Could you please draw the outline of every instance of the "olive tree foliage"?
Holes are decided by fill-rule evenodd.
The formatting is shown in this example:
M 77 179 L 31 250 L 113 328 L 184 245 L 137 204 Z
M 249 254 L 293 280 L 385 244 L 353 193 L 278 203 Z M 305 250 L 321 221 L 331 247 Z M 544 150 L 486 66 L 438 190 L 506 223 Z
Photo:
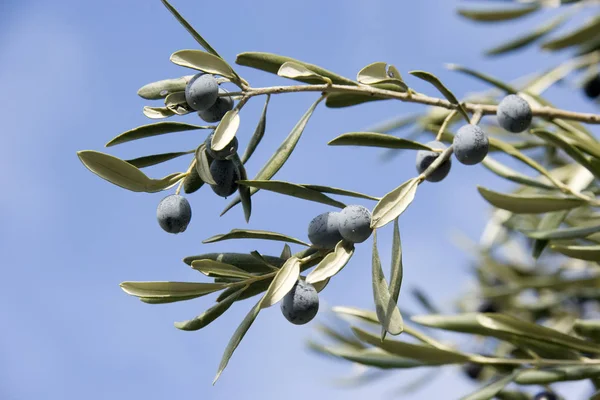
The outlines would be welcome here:
M 545 72 L 525 71 L 524 78 L 510 83 L 460 65 L 447 65 L 450 69 L 487 84 L 490 90 L 460 98 L 450 90 L 452 85 L 425 71 L 409 71 L 416 86 L 412 88 L 397 68 L 382 61 L 366 65 L 353 80 L 311 63 L 276 54 L 257 52 L 240 52 L 234 63 L 296 81 L 287 86 L 253 87 L 165 0 L 160 0 L 203 49 L 175 50 L 170 59 L 189 74 L 146 84 L 137 92 L 142 98 L 165 103 L 143 107 L 147 118 L 163 120 L 186 115 L 205 124 L 162 120 L 129 130 L 108 141 L 106 147 L 159 135 L 192 130 L 206 130 L 206 138 L 189 151 L 150 155 L 128 160 L 91 150 L 77 152 L 82 163 L 94 174 L 129 191 L 151 193 L 175 189 L 157 205 L 158 226 L 171 234 L 181 234 L 194 219 L 187 197 L 207 185 L 222 198 L 236 194 L 221 214 L 238 207 L 246 222 L 251 218 L 253 195 L 260 189 L 319 203 L 339 209 L 316 216 L 308 225 L 309 243 L 283 233 L 239 228 L 204 240 L 205 244 L 237 239 L 256 239 L 284 242 L 281 254 L 208 253 L 185 257 L 183 261 L 207 278 L 201 282 L 122 282 L 122 290 L 146 303 L 159 304 L 185 301 L 218 292 L 214 305 L 197 317 L 174 324 L 178 330 L 198 331 L 226 313 L 233 303 L 251 298 L 257 299 L 229 341 L 215 377 L 215 383 L 262 309 L 279 304 L 284 318 L 295 324 L 309 323 L 319 311 L 318 295 L 351 261 L 356 246 L 371 246 L 373 311 L 340 306 L 332 308 L 337 322 L 315 324 L 319 333 L 308 344 L 315 352 L 387 373 L 396 369 L 459 366 L 468 377 L 481 382 L 480 388 L 463 399 L 528 399 L 538 384 L 536 399 L 558 398 L 550 384 L 566 381 L 589 380 L 599 391 L 592 397 L 600 399 L 600 321 L 590 318 L 589 308 L 597 307 L 600 296 L 600 216 L 599 212 L 600 143 L 585 125 L 600 123 L 600 115 L 555 108 L 543 95 L 556 82 L 572 82 L 592 100 L 600 97 L 600 14 L 597 1 L 504 1 L 482 9 L 471 5 L 458 9 L 461 16 L 482 24 L 498 24 L 559 7 L 564 13 L 485 52 L 492 57 L 535 44 L 546 50 L 570 52 L 568 60 Z M 399 219 L 414 199 L 421 184 L 433 185 L 452 173 L 452 162 L 481 166 L 515 185 L 509 194 L 478 185 L 478 192 L 494 209 L 479 242 L 464 247 L 473 259 L 472 273 L 479 285 L 457 300 L 456 313 L 443 315 L 422 291 L 412 291 L 426 313 L 412 316 L 398 305 L 403 273 Z M 390 120 L 369 132 L 359 131 L 341 134 L 327 143 L 331 146 L 378 147 L 393 155 L 400 149 L 415 151 L 416 175 L 379 197 L 335 187 L 275 180 L 275 175 L 291 156 L 316 107 L 356 107 L 372 101 L 399 101 L 423 104 L 423 112 Z M 314 91 L 315 100 L 259 171 L 247 171 L 244 166 L 264 138 L 270 96 Z M 240 151 L 236 137 L 245 103 L 256 97 L 263 98 L 264 108 L 247 147 Z M 387 278 L 380 260 L 377 239 L 378 228 L 393 224 L 392 261 Z M 490 343 L 483 355 L 463 348 L 438 336 L 445 332 L 461 332 Z M 151 179 L 142 169 L 180 157 L 190 158 L 189 169 Z M 420 134 L 407 140 L 394 134 L 410 125 Z M 372 202 L 373 208 L 343 203 L 339 198 L 354 198 Z M 576 15 L 588 15 L 565 31 L 553 32 Z M 426 96 L 415 89 L 420 85 L 437 89 L 439 97 Z M 523 168 L 515 169 L 501 162 L 502 157 L 513 157 Z M 526 252 L 528 262 L 515 261 L 514 252 Z M 289 244 L 304 247 L 294 254 Z

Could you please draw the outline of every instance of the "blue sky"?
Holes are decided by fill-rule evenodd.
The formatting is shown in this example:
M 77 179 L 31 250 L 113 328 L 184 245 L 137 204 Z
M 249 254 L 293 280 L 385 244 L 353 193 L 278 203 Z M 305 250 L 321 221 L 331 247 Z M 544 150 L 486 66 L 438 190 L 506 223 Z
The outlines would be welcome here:
M 177 331 L 171 323 L 196 316 L 211 305 L 212 297 L 168 305 L 150 306 L 125 295 L 117 285 L 124 280 L 199 281 L 200 276 L 180 261 L 184 256 L 215 251 L 252 251 L 277 255 L 282 249 L 280 244 L 243 241 L 201 245 L 202 239 L 240 227 L 278 231 L 305 239 L 308 221 L 328 207 L 264 192 L 255 195 L 251 224 L 244 224 L 240 207 L 219 219 L 218 215 L 227 202 L 206 189 L 190 196 L 193 220 L 185 234 L 170 236 L 157 227 L 155 207 L 164 194 L 135 194 L 113 186 L 89 173 L 76 158 L 76 150 L 101 148 L 112 136 L 149 122 L 140 111 L 147 103 L 135 94 L 144 83 L 191 73 L 168 62 L 172 51 L 198 47 L 157 0 L 78 2 L 73 0 L 41 1 L 3 2 L 0 12 L 0 108 L 3 112 L 0 174 L 6 194 L 0 198 L 0 246 L 3 256 L 3 288 L 0 292 L 0 355 L 0 397 L 4 400 L 57 399 L 185 398 L 226 399 L 237 397 L 268 399 L 341 398 L 383 398 L 421 374 L 399 372 L 377 385 L 346 391 L 331 386 L 331 379 L 352 373 L 350 364 L 331 362 L 306 352 L 303 341 L 315 333 L 311 324 L 299 327 L 288 324 L 275 306 L 261 313 L 216 386 L 210 386 L 224 347 L 254 300 L 239 303 L 206 329 L 194 333 Z M 438 74 L 458 95 L 485 88 L 480 84 L 443 69 L 443 63 L 453 62 L 477 68 L 508 80 L 558 62 L 558 57 L 537 55 L 535 50 L 496 60 L 483 60 L 479 50 L 499 42 L 505 33 L 524 28 L 538 17 L 496 28 L 481 28 L 455 17 L 457 1 L 423 0 L 417 2 L 367 1 L 321 2 L 231 1 L 225 10 L 214 3 L 179 0 L 173 3 L 229 62 L 241 51 L 270 51 L 315 63 L 352 78 L 365 64 L 384 60 L 397 66 L 403 73 L 417 68 Z M 454 164 L 452 174 L 441 183 L 422 185 L 411 208 L 401 218 L 404 251 L 405 289 L 419 285 L 450 313 L 452 299 L 466 284 L 466 259 L 449 239 L 457 229 L 476 240 L 489 211 L 474 189 L 478 183 L 497 189 L 508 187 L 481 168 Z M 380 163 L 378 150 L 327 147 L 327 141 L 344 132 L 361 130 L 390 117 L 423 109 L 419 105 L 387 102 L 340 110 L 318 107 L 292 157 L 276 177 L 290 182 L 324 184 L 381 195 L 414 175 L 414 154 L 407 152 L 387 163 Z M 271 99 L 266 138 L 247 166 L 253 177 L 315 98 L 312 94 L 280 95 Z M 353 260 L 322 294 L 323 304 L 371 307 L 370 244 L 359 246 Z M 191 149 L 204 139 L 204 133 L 188 132 L 117 146 L 109 152 L 123 158 Z M 422 391 L 402 398 L 430 399 L 453 392 L 457 398 L 474 387 L 452 368 L 445 368 L 440 377 Z M 246 145 L 264 103 L 255 98 L 243 110 L 239 137 L 241 149 Z M 562 90 L 552 90 L 551 100 L 566 108 L 593 111 L 581 96 Z M 256 87 L 286 82 L 275 76 L 239 67 L 240 73 Z M 155 177 L 186 168 L 187 160 L 182 159 L 147 171 Z M 392 233 L 386 228 L 379 236 L 380 250 L 387 263 Z M 420 311 L 406 290 L 401 296 L 401 306 Z M 431 87 L 410 79 L 416 90 L 435 95 Z

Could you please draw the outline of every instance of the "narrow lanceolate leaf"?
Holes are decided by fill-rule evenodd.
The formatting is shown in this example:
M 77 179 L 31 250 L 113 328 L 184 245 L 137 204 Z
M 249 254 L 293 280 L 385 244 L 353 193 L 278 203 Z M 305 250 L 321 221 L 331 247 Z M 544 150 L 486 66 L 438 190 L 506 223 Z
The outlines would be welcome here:
M 495 160 L 488 155 L 482 162 L 482 165 L 492 172 L 501 177 L 520 184 L 543 189 L 548 190 L 555 190 L 557 187 L 546 184 L 519 172 Z
M 575 208 L 585 204 L 585 201 L 575 197 L 564 197 L 544 195 L 525 195 L 505 194 L 497 192 L 478 186 L 478 190 L 484 199 L 494 206 L 518 214 L 538 214 Z
M 225 350 L 217 372 L 212 385 L 214 385 L 226 367 L 232 355 L 251 326 L 260 312 L 261 308 L 262 298 L 250 311 L 243 320 L 232 336 Z
M 544 385 L 558 382 L 573 381 L 592 378 L 600 376 L 600 366 L 569 366 L 567 367 L 556 367 L 549 370 L 528 370 L 521 372 L 515 382 L 521 385 Z
M 373 238 L 372 261 L 372 284 L 374 301 L 376 308 L 377 317 L 382 326 L 381 341 L 385 338 L 386 331 L 393 335 L 399 335 L 403 330 L 403 320 L 395 301 L 391 297 L 390 293 L 388 289 L 388 284 L 383 273 L 377 247 L 377 231 L 373 231 Z
M 193 193 L 200 189 L 204 185 L 204 181 L 200 177 L 196 168 L 195 163 L 189 174 L 184 178 L 183 185 L 184 192 L 187 194 Z
M 290 259 L 288 258 L 292 257 L 292 254 L 290 246 L 286 243 L 284 246 L 284 247 L 280 256 L 280 258 L 284 259 L 285 260 Z
M 208 253 L 185 257 L 182 261 L 189 266 L 191 266 L 193 261 L 198 260 L 205 260 L 203 259 L 213 260 L 233 265 L 245 271 L 252 273 L 260 273 L 271 272 L 272 268 L 267 267 L 253 256 L 247 253 L 236 253 L 228 252 L 226 253 Z M 267 260 L 268 263 L 277 267 L 281 267 L 285 261 L 280 258 L 267 255 L 262 256 Z
M 147 117 L 151 119 L 159 119 L 171 117 L 171 116 L 176 115 L 173 111 L 165 107 L 156 107 L 144 106 L 143 110 L 143 114 Z
M 195 331 L 205 327 L 225 313 L 238 298 L 245 288 L 245 287 L 232 293 L 223 300 L 207 310 L 200 315 L 190 320 L 174 323 L 175 327 L 181 330 L 188 331 Z
M 241 158 L 241 162 L 244 164 L 248 161 L 260 143 L 264 135 L 266 128 L 266 119 L 268 106 L 270 98 L 270 95 L 267 95 L 263 109 L 253 136 L 251 137 L 247 147 L 244 153 Z
M 384 369 L 400 369 L 413 368 L 426 366 L 428 365 L 412 359 L 392 355 L 387 352 L 377 348 L 357 349 L 346 346 L 333 348 L 334 347 L 326 347 L 323 349 L 326 353 L 361 365 Z
M 193 28 L 181 15 L 167 0 L 161 0 L 163 4 L 172 14 L 178 21 L 190 34 L 204 49 L 215 56 L 220 57 L 220 56 L 200 34 L 196 31 Z
M 435 151 L 431 148 L 423 144 L 413 141 L 401 138 L 387 134 L 371 132 L 353 132 L 343 134 L 328 142 L 328 145 L 333 146 L 354 146 L 373 147 L 393 149 L 429 150 L 430 151 Z
M 560 50 L 569 47 L 581 44 L 590 39 L 596 37 L 600 28 L 600 16 L 596 16 L 576 29 L 550 41 L 545 42 L 541 47 L 548 50 Z
M 418 178 L 412 178 L 384 196 L 377 204 L 373 210 L 371 228 L 376 229 L 381 228 L 401 215 L 411 203 L 413 201 L 418 185 Z
M 554 240 L 581 239 L 591 235 L 600 231 L 600 225 L 592 225 L 594 226 L 576 227 L 560 229 L 538 230 L 534 231 L 528 230 L 521 230 L 522 233 L 531 238 L 537 239 Z
M 173 112 L 177 115 L 186 115 L 191 113 L 195 111 L 188 105 L 185 95 L 185 92 L 177 92 L 170 94 L 164 99 L 165 107 Z
M 393 232 L 392 253 L 391 258 L 391 273 L 389 289 L 391 298 L 397 305 L 403 278 L 402 249 L 398 218 L 394 219 Z
M 306 80 L 313 80 L 317 83 L 332 83 L 331 79 L 320 75 L 300 64 L 295 62 L 290 62 L 288 61 L 281 65 L 277 73 L 277 75 L 291 79 L 298 80 L 298 78 L 302 78 Z
M 481 388 L 475 392 L 461 398 L 460 400 L 489 400 L 493 398 L 509 384 L 518 376 L 521 371 L 517 370 L 512 373 L 489 384 Z
M 208 276 L 234 277 L 241 278 L 247 278 L 252 276 L 251 274 L 241 269 L 230 264 L 224 263 L 218 261 L 210 260 L 196 260 L 192 262 L 192 268 Z
M 267 308 L 279 302 L 293 287 L 299 278 L 300 268 L 300 260 L 296 257 L 290 257 L 277 273 L 268 288 L 261 301 L 261 308 Z
M 388 70 L 387 63 L 383 62 L 375 62 L 363 68 L 357 75 L 357 79 L 359 83 L 370 85 L 384 83 L 397 85 L 401 91 L 407 91 L 408 89 L 407 85 L 403 82 L 399 73 L 395 67 L 391 66 L 389 72 Z
M 440 312 L 438 308 L 433 303 L 428 295 L 421 289 L 417 287 L 412 289 L 411 292 L 417 302 L 427 311 L 432 314 L 436 314 Z
M 447 64 L 446 67 L 451 70 L 457 71 L 478 79 L 479 80 L 489 84 L 502 90 L 510 94 L 516 94 L 519 90 L 509 84 L 508 84 L 493 77 L 474 70 L 466 67 L 455 64 Z
M 172 93 L 184 91 L 188 82 L 189 82 L 194 75 L 189 75 L 183 77 L 158 81 L 147 84 L 138 90 L 137 94 L 144 99 L 153 100 L 157 100 L 163 98 Z
M 270 53 L 258 52 L 245 52 L 238 55 L 236 59 L 237 64 L 257 69 L 275 74 L 277 74 L 282 65 L 287 62 L 292 62 L 300 65 L 321 76 L 329 78 L 335 84 L 348 85 L 357 86 L 356 82 L 315 65 L 307 63 L 288 57 Z M 314 83 L 311 78 L 298 77 L 296 80 L 307 83 Z
M 213 243 L 225 240 L 238 239 L 255 239 L 277 241 L 299 244 L 305 246 L 310 246 L 309 244 L 301 240 L 279 233 L 261 230 L 232 229 L 229 233 L 216 235 L 203 241 L 203 243 Z
M 379 325 L 379 322 L 376 313 L 371 311 L 365 310 L 360 309 L 352 307 L 335 306 L 331 308 L 333 312 L 338 314 L 350 316 L 358 318 L 364 321 Z
M 241 200 L 242 205 L 246 222 L 248 223 L 250 219 L 252 209 L 252 205 L 250 189 L 248 186 L 242 185 L 238 185 L 238 194 Z M 237 174 L 240 180 L 247 180 L 248 178 L 247 172 L 237 152 L 233 156 L 232 160 L 237 170 Z
M 103 153 L 89 150 L 87 151 L 79 151 L 77 154 L 81 162 L 92 172 L 107 181 L 120 187 L 136 192 L 145 192 L 152 193 L 167 189 L 177 182 L 177 178 L 180 174 L 172 174 L 162 179 L 151 179 L 136 167 L 125 161 L 113 156 Z
M 519 7 L 514 7 L 498 9 L 489 9 L 475 10 L 459 9 L 458 13 L 462 16 L 471 20 L 482 22 L 494 22 L 511 20 L 522 17 L 536 11 L 541 7 L 538 5 L 531 5 L 533 6 Z
M 577 319 L 575 322 L 573 327 L 575 332 L 579 335 L 591 339 L 597 343 L 600 339 L 600 320 L 585 320 Z
M 570 210 L 564 210 L 545 214 L 541 219 L 537 227 L 539 232 L 544 232 L 551 231 L 559 227 L 566 217 Z M 534 258 L 537 259 L 541 254 L 546 247 L 549 241 L 548 239 L 541 237 L 536 237 L 534 242 L 532 246 L 532 253 Z
M 313 286 L 317 292 L 318 293 L 325 289 L 325 288 L 330 281 L 330 278 L 328 278 L 324 280 L 319 282 L 315 282 L 313 285 Z
M 194 152 L 194 150 L 190 151 L 184 152 L 175 152 L 158 154 L 140 157 L 134 159 L 124 160 L 137 168 L 143 168 L 155 165 L 186 155 L 190 154 Z
M 237 183 L 256 189 L 262 189 L 302 199 L 329 205 L 340 208 L 345 208 L 345 204 L 331 198 L 318 191 L 307 188 L 303 186 L 282 181 L 268 180 L 249 180 L 243 181 L 241 180 Z
M 556 251 L 569 257 L 583 260 L 600 262 L 600 245 L 585 246 L 575 245 L 568 246 L 558 245 L 551 245 L 552 250 Z
M 183 282 L 168 282 L 158 281 L 156 282 L 123 282 L 119 285 L 127 294 L 138 297 L 149 298 L 172 298 L 172 299 L 188 297 L 192 296 L 197 297 L 212 293 L 226 287 L 221 283 L 205 283 Z
M 240 124 L 239 110 L 234 109 L 227 112 L 215 130 L 213 137 L 212 135 L 211 147 L 215 152 L 223 149 L 234 139 Z
M 387 339 L 382 340 L 376 335 L 356 327 L 352 327 L 353 333 L 362 341 L 382 349 L 389 353 L 400 357 L 404 357 L 412 359 L 431 365 L 439 365 L 459 363 L 463 363 L 468 361 L 469 357 L 463 354 L 456 352 L 438 349 L 433 347 L 410 343 Z
M 210 165 L 212 161 L 206 151 L 205 145 L 201 144 L 197 149 L 195 154 L 196 162 L 195 167 L 198 174 L 202 181 L 210 185 L 217 185 L 210 171 Z
M 303 132 L 305 127 L 318 104 L 322 101 L 323 97 L 320 97 L 307 111 L 302 117 L 276 151 L 256 175 L 253 180 L 269 180 L 275 175 L 284 164 L 290 156 L 299 140 Z M 238 196 L 227 206 L 221 214 L 222 215 L 241 202 L 241 200 Z M 259 189 L 257 188 L 251 188 L 250 193 L 253 194 Z
M 327 193 L 339 195 L 344 196 L 359 198 L 377 201 L 380 200 L 379 198 L 357 192 L 336 188 L 325 186 L 320 185 L 304 184 L 299 185 L 309 189 L 318 191 L 322 193 Z
M 198 70 L 204 72 L 223 76 L 231 79 L 235 79 L 235 75 L 231 67 L 221 58 L 212 54 L 198 50 L 180 50 L 171 55 L 170 60 L 174 63 L 181 66 Z
M 108 147 L 127 142 L 144 138 L 156 136 L 171 133 L 202 129 L 215 128 L 211 126 L 200 126 L 179 122 L 159 122 L 138 127 L 123 133 L 110 140 L 105 146 Z
M 354 252 L 354 244 L 341 240 L 335 247 L 334 251 L 325 256 L 321 262 L 307 275 L 306 282 L 312 284 L 323 281 L 335 275 L 342 270 L 349 261 Z
M 566 15 L 562 15 L 555 18 L 530 32 L 523 35 L 523 34 L 516 38 L 490 49 L 485 52 L 486 55 L 498 55 L 503 54 L 523 48 L 543 37 L 560 27 L 566 20 L 568 16 Z
M 445 96 L 447 100 L 456 105 L 458 110 L 463 116 L 469 123 L 469 117 L 466 111 L 452 92 L 444 86 L 442 82 L 434 75 L 430 73 L 423 71 L 411 71 L 410 74 L 428 82 L 434 86 Z

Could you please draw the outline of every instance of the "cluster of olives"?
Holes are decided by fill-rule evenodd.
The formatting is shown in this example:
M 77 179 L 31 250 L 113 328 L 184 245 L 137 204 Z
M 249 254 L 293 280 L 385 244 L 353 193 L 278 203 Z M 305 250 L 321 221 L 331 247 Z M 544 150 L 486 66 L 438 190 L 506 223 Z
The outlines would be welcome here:
M 199 73 L 190 80 L 185 89 L 185 97 L 189 107 L 197 111 L 200 118 L 211 123 L 220 121 L 226 113 L 233 109 L 233 101 L 230 96 L 219 97 L 217 93 L 227 93 L 225 89 L 219 88 L 216 78 L 212 74 Z M 218 195 L 225 198 L 233 194 L 238 188 L 238 181 L 241 175 L 238 167 L 233 159 L 238 149 L 238 141 L 235 137 L 224 149 L 217 151 L 211 149 L 211 144 L 213 132 L 204 141 L 204 150 L 210 166 L 210 172 L 215 184 L 210 185 L 213 191 Z M 190 222 L 192 213 L 188 200 L 183 196 L 176 194 L 165 197 L 159 204 L 157 210 L 157 218 L 160 226 L 168 233 L 177 234 L 185 231 Z M 188 194 L 193 193 L 204 184 L 196 166 L 185 179 L 183 183 L 184 192 Z
M 600 74 L 597 74 L 591 78 L 586 81 L 583 88 L 586 96 L 591 99 L 596 99 L 600 97 Z
M 339 212 L 327 212 L 319 215 L 310 221 L 308 228 L 308 238 L 315 248 L 329 249 L 333 248 L 342 239 L 352 243 L 361 243 L 367 240 L 370 236 L 372 232 L 371 223 L 371 212 L 366 208 L 359 205 L 349 205 Z
M 485 131 L 477 125 L 469 124 L 460 127 L 453 140 L 454 155 L 458 161 L 465 165 L 474 165 L 480 163 L 487 156 L 489 149 L 489 140 Z M 500 103 L 497 108 L 497 121 L 502 128 L 512 133 L 520 133 L 528 129 L 532 121 L 532 109 L 527 101 L 516 95 L 507 95 Z M 419 150 L 416 157 L 416 168 L 419 174 L 423 173 L 440 155 L 441 153 L 427 150 Z M 439 182 L 447 176 L 451 168 L 451 159 L 448 159 L 425 179 L 430 182 Z M 426 144 L 433 149 L 445 150 L 448 146 L 438 141 L 431 141 Z

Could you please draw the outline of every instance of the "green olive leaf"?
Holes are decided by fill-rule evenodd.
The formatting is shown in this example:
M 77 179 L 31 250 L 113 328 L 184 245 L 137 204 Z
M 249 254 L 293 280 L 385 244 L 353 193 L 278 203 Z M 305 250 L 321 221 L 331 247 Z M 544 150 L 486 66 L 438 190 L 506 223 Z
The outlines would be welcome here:
M 382 269 L 377 246 L 377 233 L 376 229 L 373 233 L 372 266 L 372 284 L 374 301 L 376 308 L 376 312 L 378 319 L 382 326 L 381 337 L 382 342 L 387 332 L 393 335 L 399 335 L 403 330 L 403 322 L 402 317 L 396 303 L 392 298 L 389 291 L 387 282 Z
M 572 258 L 596 262 L 600 261 L 600 245 L 585 246 L 581 245 L 562 245 L 552 244 L 550 248 L 555 251 Z
M 144 106 L 143 110 L 143 114 L 147 117 L 151 119 L 159 119 L 171 117 L 171 116 L 176 115 L 173 111 L 165 107 L 156 107 Z
M 206 151 L 206 147 L 203 142 L 196 150 L 195 155 L 196 159 L 195 168 L 201 180 L 206 183 L 210 185 L 217 185 L 210 171 L 210 165 L 212 160 Z
M 357 86 L 356 82 L 315 65 L 303 62 L 292 58 L 270 53 L 260 52 L 245 52 L 238 55 L 236 59 L 237 64 L 257 69 L 275 74 L 277 74 L 283 64 L 289 62 L 300 65 L 320 76 L 329 78 L 335 84 L 348 85 Z M 304 77 L 300 76 L 294 79 L 305 83 L 314 83 L 314 77 Z
M 296 80 L 300 80 L 297 78 L 302 78 L 307 81 L 310 80 L 316 83 L 325 83 L 332 84 L 331 79 L 320 75 L 312 71 L 301 64 L 294 62 L 288 61 L 281 65 L 277 73 L 279 76 Z
M 175 327 L 178 329 L 186 331 L 195 331 L 205 327 L 225 313 L 238 298 L 245 288 L 243 288 L 235 291 L 220 302 L 210 308 L 200 315 L 190 320 L 174 323 Z
M 261 189 L 307 200 L 329 205 L 340 208 L 346 207 L 345 204 L 331 198 L 318 191 L 307 188 L 303 186 L 282 181 L 268 180 L 249 180 L 243 181 L 241 180 L 237 183 L 256 189 Z
M 243 185 L 238 185 L 238 194 L 241 200 L 242 205 L 246 222 L 248 223 L 250 219 L 252 208 L 252 203 L 251 198 L 250 187 Z M 240 180 L 248 180 L 247 172 L 239 156 L 236 152 L 231 159 L 235 166 L 237 170 L 237 174 Z
M 266 129 L 266 119 L 268 106 L 270 98 L 270 95 L 267 95 L 263 109 L 253 136 L 251 137 L 247 147 L 244 153 L 241 158 L 242 164 L 246 164 L 260 143 L 263 137 Z
M 190 298 L 198 297 L 218 291 L 227 287 L 223 284 L 211 283 L 177 282 L 168 282 L 164 281 L 150 282 L 131 282 L 121 282 L 120 287 L 128 294 L 136 297 L 145 298 L 170 299 L 173 301 L 179 301 L 176 299 L 182 299 L 186 300 Z
M 489 84 L 506 92 L 509 94 L 515 94 L 519 92 L 519 90 L 508 84 L 488 75 L 482 73 L 466 67 L 455 64 L 446 64 L 446 68 L 452 70 L 457 71 L 472 77 Z
M 157 100 L 163 98 L 172 93 L 184 91 L 188 83 L 194 75 L 189 75 L 182 77 L 162 80 L 150 83 L 145 85 L 138 90 L 137 94 L 141 97 L 148 100 Z
M 245 335 L 257 317 L 261 309 L 262 298 L 250 311 L 243 320 L 232 336 L 225 350 L 213 382 L 213 386 L 215 384 L 226 367 L 231 357 Z
M 521 371 L 517 370 L 512 373 L 506 376 L 492 382 L 484 386 L 475 392 L 461 398 L 460 400 L 488 400 L 493 398 L 509 384 L 517 378 Z
M 393 232 L 393 236 L 391 260 L 391 274 L 389 288 L 391 298 L 397 305 L 403 277 L 402 249 L 398 218 L 394 219 Z
M 518 214 L 538 214 L 575 208 L 585 204 L 584 200 L 574 197 L 564 197 L 544 195 L 535 195 L 525 194 L 521 195 L 511 194 L 505 194 L 497 192 L 478 186 L 478 190 L 484 199 L 494 206 Z
M 381 228 L 401 215 L 411 203 L 413 200 L 417 190 L 419 182 L 417 178 L 412 178 L 384 196 L 382 198 L 377 204 L 373 210 L 372 216 L 371 227 L 373 229 Z
M 178 152 L 164 153 L 151 155 L 140 157 L 134 159 L 124 160 L 137 168 L 143 168 L 155 165 L 186 155 L 194 153 L 195 149 L 190 151 L 182 152 Z
M 357 81 L 363 84 L 372 85 L 372 84 L 385 83 L 397 85 L 401 91 L 407 91 L 408 89 L 407 85 L 402 80 L 400 74 L 394 66 L 390 66 L 390 71 L 388 71 L 387 63 L 383 62 L 375 62 L 361 69 L 357 75 Z
M 170 110 L 177 115 L 186 115 L 191 113 L 195 111 L 188 105 L 185 95 L 185 92 L 177 92 L 167 95 L 164 101 L 166 108 Z
M 290 246 L 286 243 L 284 246 L 284 247 L 280 256 L 280 258 L 284 259 L 285 260 L 286 260 L 293 256 L 292 255 Z
M 523 174 L 495 160 L 489 155 L 480 163 L 486 168 L 495 174 L 510 181 L 529 186 L 547 190 L 555 190 L 556 187 L 546 184 Z
M 299 278 L 300 270 L 300 260 L 296 257 L 290 257 L 279 270 L 273 279 L 261 301 L 261 308 L 267 308 L 279 302 L 293 287 Z
M 332 311 L 337 314 L 345 315 L 355 317 L 360 319 L 364 321 L 379 325 L 379 321 L 376 313 L 372 311 L 364 310 L 353 307 L 335 306 L 332 307 Z
M 445 96 L 448 101 L 456 105 L 458 110 L 468 122 L 471 121 L 466 111 L 454 94 L 448 89 L 443 84 L 436 76 L 430 73 L 423 71 L 410 71 L 409 73 L 414 76 L 423 80 L 433 85 L 437 89 Z
M 328 278 L 322 281 L 316 282 L 312 284 L 316 291 L 319 293 L 323 290 L 324 290 L 330 281 L 330 278 Z
M 206 52 L 198 50 L 187 50 L 179 50 L 171 55 L 170 60 L 175 64 L 181 66 L 198 70 L 206 73 L 219 75 L 227 78 L 234 79 L 236 78 L 235 74 L 229 64 L 222 59 L 222 58 Z
M 374 147 L 394 149 L 400 149 L 423 150 L 436 151 L 428 146 L 423 144 L 394 136 L 389 134 L 370 132 L 352 132 L 343 134 L 335 138 L 328 142 L 328 145 L 333 146 L 355 146 Z
M 540 9 L 540 5 L 535 4 L 530 6 L 505 8 L 499 9 L 489 9 L 475 10 L 459 9 L 457 12 L 462 16 L 473 21 L 484 22 L 496 22 L 513 20 L 528 15 Z
M 515 380 L 516 383 L 522 385 L 545 385 L 557 382 L 573 381 L 593 378 L 600 376 L 600 366 L 570 366 L 568 367 L 556 367 L 549 370 L 526 370 L 520 373 L 518 377 Z
M 534 238 L 535 240 L 532 246 L 533 250 L 533 256 L 536 260 L 538 258 L 546 247 L 549 241 L 548 237 L 544 237 L 545 235 L 540 235 L 539 232 L 547 232 L 551 231 L 555 228 L 559 227 L 566 217 L 570 210 L 562 210 L 564 211 L 559 211 L 545 214 L 540 221 L 537 227 L 538 234 Z M 528 235 L 527 233 L 524 234 Z
M 171 133 L 179 132 L 202 129 L 214 129 L 214 126 L 201 126 L 178 122 L 160 122 L 141 126 L 125 132 L 117 136 L 106 143 L 105 147 L 110 147 L 119 144 L 135 140 Z
M 428 365 L 412 359 L 392 355 L 378 348 L 356 349 L 345 346 L 336 348 L 326 347 L 323 348 L 327 353 L 336 357 L 345 359 L 352 362 L 363 365 L 383 369 L 400 369 L 422 367 Z
M 600 16 L 596 16 L 578 28 L 556 38 L 542 44 L 543 49 L 555 51 L 564 49 L 573 46 L 581 44 L 588 40 L 592 39 L 597 36 L 598 31 L 600 28 Z
M 261 230 L 233 229 L 229 233 L 216 235 L 209 238 L 203 241 L 204 244 L 217 242 L 225 240 L 238 239 L 254 239 L 278 241 L 299 244 L 305 246 L 310 247 L 310 244 L 298 239 L 279 233 Z
M 184 178 L 183 185 L 184 193 L 189 194 L 193 193 L 200 189 L 204 185 L 204 181 L 201 179 L 195 166 L 191 170 L 189 174 Z
M 215 130 L 211 142 L 211 146 L 212 150 L 217 151 L 224 149 L 235 137 L 240 124 L 239 109 L 234 109 L 227 112 L 223 117 L 221 121 Z
M 548 240 L 582 239 L 595 233 L 600 232 L 600 224 L 596 225 L 581 227 L 575 227 L 560 229 L 534 230 L 519 230 L 524 234 L 530 238 Z
M 585 320 L 577 319 L 574 323 L 573 328 L 575 332 L 579 335 L 597 342 L 600 340 L 600 320 Z
M 205 259 L 203 260 L 196 260 L 192 262 L 192 268 L 208 276 L 230 277 L 243 278 L 247 278 L 253 275 L 237 267 L 230 264 L 220 262 L 213 260 Z
M 322 193 L 326 193 L 339 195 L 344 196 L 359 198 L 370 200 L 379 201 L 379 198 L 357 192 L 336 188 L 325 186 L 320 185 L 304 184 L 298 184 L 308 189 L 315 190 Z
M 341 271 L 349 261 L 354 253 L 354 244 L 341 240 L 335 247 L 334 251 L 328 254 L 323 259 L 306 277 L 306 282 L 312 284 L 323 281 L 335 275 Z
M 259 273 L 272 272 L 271 268 L 267 267 L 250 254 L 244 253 L 206 253 L 203 254 L 185 257 L 182 261 L 189 266 L 191 266 L 193 261 L 206 259 L 213 260 L 233 265 L 247 272 L 254 273 Z M 280 268 L 286 260 L 280 258 L 267 255 L 264 255 L 265 260 L 271 265 Z

